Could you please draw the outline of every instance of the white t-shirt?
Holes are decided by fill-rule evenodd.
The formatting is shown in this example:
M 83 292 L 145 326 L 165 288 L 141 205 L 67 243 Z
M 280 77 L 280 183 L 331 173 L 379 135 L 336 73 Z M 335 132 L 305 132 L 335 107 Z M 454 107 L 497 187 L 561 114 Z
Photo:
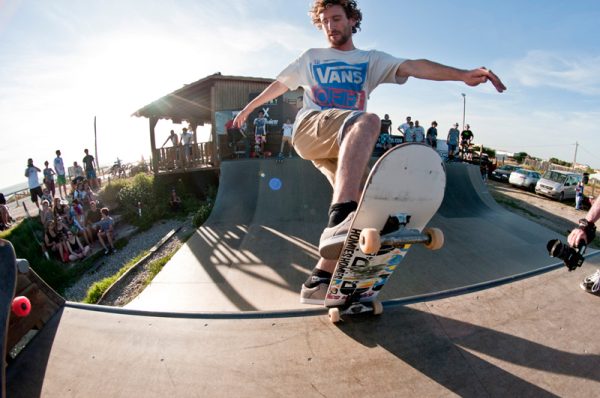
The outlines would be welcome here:
M 54 160 L 54 169 L 58 175 L 64 176 L 65 175 L 65 171 L 64 164 L 62 158 L 58 157 L 57 156 Z
M 283 132 L 283 136 L 290 137 L 292 136 L 293 126 L 293 124 L 284 123 L 282 127 Z
M 367 100 L 370 94 L 380 83 L 392 83 L 403 84 L 407 79 L 400 79 L 396 77 L 397 68 L 404 60 L 379 51 L 373 50 L 368 51 L 356 49 L 351 51 L 343 51 L 330 48 L 308 49 L 278 75 L 277 80 L 286 85 L 289 89 L 294 90 L 299 87 L 304 88 L 303 105 L 296 118 L 294 126 L 297 127 L 305 116 L 313 110 L 336 109 L 365 111 L 367 106 Z
M 29 189 L 33 189 L 38 187 L 40 186 L 38 172 L 35 168 L 36 167 L 29 167 L 25 170 L 28 171 L 27 175 L 28 181 L 28 185 Z

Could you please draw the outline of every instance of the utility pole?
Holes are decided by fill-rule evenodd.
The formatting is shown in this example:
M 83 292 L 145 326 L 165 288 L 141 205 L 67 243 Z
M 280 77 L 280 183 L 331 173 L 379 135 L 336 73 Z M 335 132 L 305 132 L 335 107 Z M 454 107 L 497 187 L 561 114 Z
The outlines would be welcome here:
M 466 130 L 465 129 L 465 123 L 466 105 L 466 95 L 465 93 L 461 93 L 461 94 L 463 97 L 463 114 L 462 131 Z
M 577 154 L 578 148 L 578 142 L 576 142 L 575 145 L 575 151 L 573 163 L 573 171 L 575 171 L 576 165 Z

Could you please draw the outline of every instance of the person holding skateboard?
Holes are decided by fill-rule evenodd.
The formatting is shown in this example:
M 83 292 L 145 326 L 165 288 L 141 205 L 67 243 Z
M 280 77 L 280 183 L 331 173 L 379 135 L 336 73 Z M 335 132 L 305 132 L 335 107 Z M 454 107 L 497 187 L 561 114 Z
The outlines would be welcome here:
M 506 88 L 499 78 L 490 70 L 484 67 L 471 70 L 464 70 L 442 65 L 425 59 L 413 60 L 398 58 L 376 50 L 365 51 L 355 48 L 352 37 L 361 28 L 362 14 L 355 0 L 314 0 L 310 12 L 313 24 L 323 32 L 329 44 L 328 48 L 313 48 L 306 51 L 281 72 L 275 81 L 245 107 L 235 118 L 234 125 L 239 127 L 245 122 L 253 110 L 263 104 L 299 87 L 304 88 L 303 107 L 298 113 L 294 126 L 293 146 L 299 156 L 312 162 L 326 177 L 333 187 L 332 203 L 329 210 L 329 221 L 320 239 L 319 250 L 322 257 L 301 289 L 301 302 L 309 304 L 323 304 L 330 279 L 360 197 L 368 162 L 380 132 L 381 120 L 376 114 L 365 112 L 368 96 L 379 84 L 388 83 L 404 84 L 409 77 L 440 81 L 462 81 L 468 85 L 475 86 L 490 81 L 499 92 L 503 92 Z

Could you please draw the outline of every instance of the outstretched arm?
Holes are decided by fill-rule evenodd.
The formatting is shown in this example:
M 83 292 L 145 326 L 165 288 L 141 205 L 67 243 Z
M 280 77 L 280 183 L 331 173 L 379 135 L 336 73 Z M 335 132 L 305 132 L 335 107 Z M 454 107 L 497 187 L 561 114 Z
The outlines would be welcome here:
M 582 240 L 588 244 L 589 244 L 586 233 L 580 228 L 576 228 L 571 231 L 568 237 L 568 242 L 570 246 L 574 247 L 578 247 L 579 242 Z M 595 223 L 600 219 L 600 199 L 596 198 L 592 206 L 588 212 L 585 218 L 588 222 Z
M 288 87 L 284 84 L 276 80 L 268 86 L 265 90 L 249 103 L 246 106 L 235 118 L 233 122 L 234 127 L 241 128 L 246 121 L 251 112 L 259 106 L 265 103 L 278 97 L 288 91 Z
M 506 90 L 505 86 L 498 77 L 490 70 L 484 67 L 471 70 L 463 70 L 447 66 L 427 60 L 422 59 L 420 60 L 407 60 L 400 65 L 397 70 L 396 75 L 401 78 L 415 77 L 422 79 L 441 81 L 461 81 L 470 86 L 475 86 L 490 81 L 494 86 L 498 92 L 502 92 Z

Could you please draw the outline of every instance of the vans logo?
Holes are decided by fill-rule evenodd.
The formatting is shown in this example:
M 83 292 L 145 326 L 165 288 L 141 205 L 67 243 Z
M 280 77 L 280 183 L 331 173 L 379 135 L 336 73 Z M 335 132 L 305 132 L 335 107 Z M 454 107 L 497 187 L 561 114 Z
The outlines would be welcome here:
M 325 109 L 330 108 L 349 109 L 364 110 L 366 99 L 366 94 L 364 90 L 364 83 L 366 82 L 368 63 L 354 64 L 349 64 L 342 62 L 333 62 L 324 64 L 315 64 L 312 66 L 314 79 L 317 81 L 317 85 L 312 88 L 313 96 L 315 103 Z

